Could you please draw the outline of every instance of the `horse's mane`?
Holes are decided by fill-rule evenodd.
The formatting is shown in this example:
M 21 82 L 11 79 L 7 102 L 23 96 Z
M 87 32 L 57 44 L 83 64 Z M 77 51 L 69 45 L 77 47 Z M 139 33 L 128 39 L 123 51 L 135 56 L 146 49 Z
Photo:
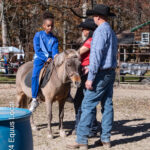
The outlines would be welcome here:
M 59 66 L 63 64 L 63 63 L 67 57 L 68 55 L 69 58 L 74 57 L 79 57 L 79 53 L 75 50 L 73 49 L 70 49 L 66 50 L 58 54 L 58 56 L 56 56 L 54 60 L 55 66 Z
M 59 66 L 63 64 L 61 63 L 63 63 L 65 59 L 65 55 L 64 52 L 59 53 L 54 59 L 54 62 L 55 66 Z

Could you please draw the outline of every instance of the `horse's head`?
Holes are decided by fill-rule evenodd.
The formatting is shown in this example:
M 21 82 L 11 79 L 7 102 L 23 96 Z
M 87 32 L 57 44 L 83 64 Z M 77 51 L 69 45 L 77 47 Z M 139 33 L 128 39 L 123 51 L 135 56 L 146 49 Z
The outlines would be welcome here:
M 71 49 L 67 50 L 62 53 L 61 52 L 61 57 L 57 57 L 55 58 L 59 60 L 56 60 L 57 63 L 55 64 L 60 65 L 64 64 L 65 68 L 65 71 L 68 78 L 72 81 L 75 86 L 79 87 L 81 82 L 80 73 L 81 62 L 80 61 L 80 57 L 79 53 L 76 50 Z

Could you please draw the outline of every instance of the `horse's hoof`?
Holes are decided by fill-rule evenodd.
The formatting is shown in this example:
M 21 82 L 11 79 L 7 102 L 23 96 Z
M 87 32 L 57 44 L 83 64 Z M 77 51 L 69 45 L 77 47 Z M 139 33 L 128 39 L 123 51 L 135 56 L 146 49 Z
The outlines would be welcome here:
M 60 137 L 66 137 L 66 134 L 64 130 L 60 130 Z
M 47 138 L 52 139 L 53 139 L 53 135 L 52 134 L 48 134 Z

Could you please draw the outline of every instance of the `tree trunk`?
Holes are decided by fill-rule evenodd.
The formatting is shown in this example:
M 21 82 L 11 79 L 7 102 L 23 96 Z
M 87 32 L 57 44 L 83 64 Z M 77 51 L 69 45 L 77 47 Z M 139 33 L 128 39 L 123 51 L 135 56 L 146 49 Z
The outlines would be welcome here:
M 16 38 L 16 40 L 18 44 L 18 47 L 21 51 L 23 48 L 23 46 L 21 41 L 18 35 Z
M 4 7 L 5 9 L 5 2 L 6 1 L 2 0 L 2 16 L 1 14 L 2 18 L 2 25 L 1 23 L 2 29 L 2 46 L 4 47 L 8 46 L 8 42 L 7 29 L 7 24 L 5 12 Z
M 66 32 L 67 28 L 66 30 L 67 24 L 67 23 L 64 19 L 63 26 L 63 50 L 66 50 L 66 36 L 67 38 Z
M 87 0 L 84 0 L 82 7 L 83 15 L 83 17 L 86 17 L 87 5 Z M 82 40 L 84 41 L 86 39 L 84 35 L 83 34 L 82 32 Z M 86 19 L 82 19 L 83 23 L 85 20 Z
M 66 50 L 66 46 L 67 42 L 66 44 L 67 32 L 67 23 L 66 18 L 67 14 L 66 16 L 66 10 L 64 11 L 64 15 L 63 28 L 63 50 Z M 68 3 L 68 0 L 66 0 L 66 7 Z
M 91 1 L 92 10 L 97 3 L 97 1 L 95 0 L 91 0 Z
M 122 19 L 121 16 L 121 10 L 122 9 L 118 8 L 118 17 L 119 15 L 117 22 L 117 32 L 121 32 Z
M 46 10 L 49 10 L 50 3 L 49 0 L 45 0 L 46 6 Z
M 137 0 L 136 0 L 135 7 L 137 13 L 135 19 L 136 25 L 139 25 L 141 22 L 142 14 L 142 10 L 141 3 Z

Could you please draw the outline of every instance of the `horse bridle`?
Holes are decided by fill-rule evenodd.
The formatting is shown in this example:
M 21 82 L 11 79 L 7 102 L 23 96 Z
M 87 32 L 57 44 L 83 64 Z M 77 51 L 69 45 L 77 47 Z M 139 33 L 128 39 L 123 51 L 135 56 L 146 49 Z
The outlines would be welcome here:
M 68 80 L 64 83 L 62 84 L 65 84 L 72 83 L 71 76 L 72 76 L 77 73 L 73 72 L 71 75 L 67 70 L 67 62 L 65 65 L 65 69 L 67 74 Z M 58 76 L 58 75 L 55 64 L 54 63 L 53 61 L 53 66 L 55 69 L 55 71 L 57 75 L 58 80 L 60 81 L 59 77 Z M 73 58 L 68 58 L 65 60 L 71 60 Z M 74 57 L 76 59 L 79 57 Z
M 63 82 L 59 79 L 58 75 L 54 61 L 52 62 L 53 64 L 53 69 L 55 70 L 57 77 L 60 82 Z M 64 83 L 62 84 L 67 84 L 72 82 L 72 81 L 69 76 L 68 72 L 67 71 L 67 75 L 69 79 L 70 80 L 68 80 Z M 65 67 L 66 69 L 66 65 L 65 63 Z

